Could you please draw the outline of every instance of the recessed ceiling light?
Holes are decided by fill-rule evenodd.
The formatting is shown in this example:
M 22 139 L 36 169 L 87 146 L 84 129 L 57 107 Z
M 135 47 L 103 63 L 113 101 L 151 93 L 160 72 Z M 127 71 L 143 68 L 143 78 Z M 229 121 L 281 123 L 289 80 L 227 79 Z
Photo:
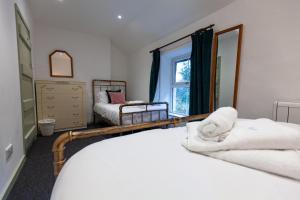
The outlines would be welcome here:
M 123 19 L 123 16 L 122 15 L 118 15 L 117 17 L 119 20 Z
M 56 0 L 61 3 L 65 0 Z

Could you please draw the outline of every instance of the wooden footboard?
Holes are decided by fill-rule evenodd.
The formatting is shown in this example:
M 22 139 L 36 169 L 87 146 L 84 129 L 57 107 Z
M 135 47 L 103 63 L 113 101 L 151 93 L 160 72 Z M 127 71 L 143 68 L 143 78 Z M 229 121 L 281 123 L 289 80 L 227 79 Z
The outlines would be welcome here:
M 61 134 L 55 141 L 53 145 L 53 149 L 52 149 L 54 157 L 54 175 L 57 176 L 61 170 L 66 160 L 64 153 L 65 147 L 66 144 L 74 140 L 94 137 L 107 135 L 118 134 L 131 131 L 137 131 L 146 129 L 166 126 L 171 125 L 175 126 L 191 121 L 201 120 L 206 118 L 210 114 L 200 115 L 190 116 L 182 118 L 177 118 L 166 120 L 159 121 L 155 122 L 151 122 L 134 125 L 127 125 L 110 127 L 83 131 L 76 131 L 72 132 L 72 131 Z
M 157 102 L 153 103 L 141 103 L 125 104 L 120 106 L 119 111 L 119 117 L 120 125 L 129 125 L 145 123 L 159 121 L 163 120 L 167 120 L 169 118 L 168 113 L 169 112 L 168 107 L 168 103 L 166 102 Z M 132 111 L 130 112 L 130 108 L 136 108 L 136 111 Z M 129 111 L 126 111 L 126 107 L 129 110 Z

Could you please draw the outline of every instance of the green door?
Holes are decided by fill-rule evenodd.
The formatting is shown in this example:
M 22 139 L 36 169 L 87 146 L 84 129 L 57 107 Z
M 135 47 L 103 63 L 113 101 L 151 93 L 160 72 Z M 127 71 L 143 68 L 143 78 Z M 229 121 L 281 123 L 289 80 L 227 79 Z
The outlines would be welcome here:
M 30 32 L 27 25 L 25 23 L 18 8 L 16 6 L 16 12 L 17 34 L 18 48 L 19 66 L 21 93 L 22 115 L 23 132 L 24 144 L 25 151 L 27 151 L 30 146 L 35 138 L 37 133 L 36 122 L 34 91 L 33 82 L 33 73 L 32 66 L 31 51 Z

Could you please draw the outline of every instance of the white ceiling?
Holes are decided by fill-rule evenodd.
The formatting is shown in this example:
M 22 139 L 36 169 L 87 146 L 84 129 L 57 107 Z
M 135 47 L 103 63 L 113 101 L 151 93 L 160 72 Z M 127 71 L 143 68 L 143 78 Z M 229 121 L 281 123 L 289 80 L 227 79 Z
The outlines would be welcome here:
M 60 28 L 65 28 L 70 30 L 88 33 L 96 35 L 104 35 L 110 37 L 113 43 L 122 49 L 128 52 L 134 51 L 166 36 L 212 13 L 234 1 L 235 0 L 65 0 L 61 3 L 56 0 L 29 0 L 31 5 L 34 16 L 36 22 L 54 26 Z M 120 14 L 125 18 L 121 21 L 116 18 Z

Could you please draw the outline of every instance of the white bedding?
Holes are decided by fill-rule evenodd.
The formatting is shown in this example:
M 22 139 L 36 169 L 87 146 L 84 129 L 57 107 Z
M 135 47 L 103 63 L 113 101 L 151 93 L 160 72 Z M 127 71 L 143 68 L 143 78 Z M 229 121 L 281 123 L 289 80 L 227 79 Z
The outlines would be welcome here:
M 116 104 L 100 103 L 96 103 L 94 106 L 94 111 L 103 117 L 109 120 L 115 124 L 118 125 L 120 125 L 119 113 L 119 106 L 120 108 L 121 104 Z M 131 106 L 129 107 L 124 107 L 123 109 L 123 113 L 128 113 L 145 111 L 147 107 L 143 106 Z M 148 110 L 162 109 L 166 108 L 159 105 L 153 105 L 155 106 L 150 106 L 149 105 Z M 143 103 L 143 101 L 128 101 L 127 104 L 138 103 Z
M 187 124 L 188 137 L 184 139 L 183 144 L 188 150 L 209 156 L 215 158 L 238 164 L 256 169 L 265 171 L 283 176 L 289 177 L 300 181 L 300 132 L 299 127 L 295 128 L 280 124 L 268 119 L 258 119 L 256 120 L 238 120 L 235 124 L 232 130 L 228 132 L 227 138 L 221 142 L 208 142 L 201 139 L 198 135 L 197 127 L 203 122 L 192 122 Z
M 291 200 L 298 200 L 300 195 L 300 182 L 260 171 L 240 166 L 187 151 L 181 144 L 182 140 L 188 135 L 185 127 L 164 130 L 159 129 L 148 131 L 126 136 L 107 140 L 90 145 L 69 159 L 57 178 L 52 194 L 51 200 L 143 200 L 197 200 L 201 199 L 208 200 L 236 200 L 240 199 L 247 200 L 265 200 L 269 199 L 276 200 L 286 199 Z
M 121 104 L 114 104 L 100 103 L 96 103 L 94 107 L 94 111 L 101 115 L 103 117 L 109 120 L 115 124 L 118 125 L 120 124 L 119 115 L 119 106 L 120 108 Z M 146 107 L 142 106 L 133 106 L 131 107 L 125 107 L 123 110 L 124 113 L 129 112 L 127 113 L 133 112 L 144 111 Z

